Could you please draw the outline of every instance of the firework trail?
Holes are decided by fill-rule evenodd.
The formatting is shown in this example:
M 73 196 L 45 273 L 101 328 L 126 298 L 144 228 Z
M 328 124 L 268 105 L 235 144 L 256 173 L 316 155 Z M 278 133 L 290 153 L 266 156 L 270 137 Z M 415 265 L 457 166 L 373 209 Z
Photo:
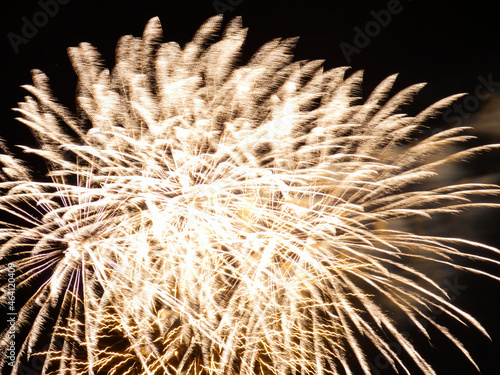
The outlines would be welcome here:
M 364 338 L 399 371 L 410 373 L 389 342 L 397 342 L 424 374 L 436 373 L 393 321 L 393 313 L 405 314 L 426 337 L 430 337 L 422 321 L 436 328 L 471 359 L 459 339 L 429 317 L 430 306 L 487 334 L 474 318 L 452 305 L 444 290 L 426 272 L 426 263 L 487 274 L 455 262 L 463 257 L 497 264 L 495 249 L 465 240 L 417 235 L 390 227 L 391 220 L 458 212 L 469 206 L 482 206 L 471 197 L 500 193 L 497 186 L 472 183 L 419 191 L 417 184 L 432 177 L 440 165 L 468 157 L 493 146 L 471 148 L 431 162 L 428 156 L 471 137 L 463 134 L 465 128 L 448 129 L 421 141 L 411 141 L 423 122 L 453 102 L 458 96 L 443 99 L 413 118 L 399 111 L 424 85 L 412 86 L 387 99 L 396 75 L 386 78 L 364 102 L 357 96 L 363 76 L 359 71 L 345 78 L 346 67 L 323 71 L 321 61 L 292 62 L 291 52 L 296 39 L 274 40 L 261 47 L 245 65 L 238 63 L 246 32 L 238 18 L 231 20 L 217 42 L 216 37 L 223 17 L 210 18 L 183 49 L 175 43 L 160 43 L 162 31 L 157 17 L 149 21 L 142 38 L 124 37 L 118 42 L 116 64 L 111 73 L 102 67 L 99 53 L 86 42 L 68 52 L 79 79 L 76 117 L 54 100 L 46 77 L 41 71 L 33 71 L 34 86 L 24 86 L 31 93 L 17 110 L 40 144 L 40 149 L 23 148 L 45 160 L 50 178 L 39 178 L 3 147 L 0 206 L 5 218 L 0 230 L 2 281 L 7 279 L 7 263 L 15 264 L 17 289 L 31 291 L 18 310 L 17 349 L 14 359 L 3 355 L 0 367 L 19 374 L 23 359 L 42 354 L 43 373 L 100 374 L 188 374 L 196 373 L 239 374 L 334 374 L 371 373 L 360 338 Z M 491 259 L 458 250 L 473 245 L 491 250 Z M 9 330 L 2 332 L 2 354 L 7 350 Z M 5 284 L 0 302 L 9 304 Z

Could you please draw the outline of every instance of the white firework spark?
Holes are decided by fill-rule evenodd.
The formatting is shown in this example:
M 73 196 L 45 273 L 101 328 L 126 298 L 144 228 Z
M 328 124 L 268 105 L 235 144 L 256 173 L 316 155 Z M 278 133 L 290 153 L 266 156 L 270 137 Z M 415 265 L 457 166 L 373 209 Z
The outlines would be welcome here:
M 175 43 L 160 43 L 162 31 L 157 17 L 149 21 L 142 38 L 124 37 L 119 41 L 115 68 L 111 73 L 101 66 L 99 53 L 88 43 L 68 50 L 79 79 L 77 118 L 52 98 L 46 76 L 38 70 L 33 73 L 34 86 L 25 86 L 31 94 L 17 110 L 39 141 L 40 149 L 24 148 L 46 160 L 51 180 L 38 179 L 6 149 L 0 160 L 4 166 L 0 207 L 8 217 L 0 229 L 2 263 L 15 262 L 18 288 L 33 291 L 18 313 L 18 334 L 24 338 L 13 363 L 13 374 L 18 373 L 23 359 L 35 355 L 47 332 L 51 340 L 44 353 L 43 373 L 130 374 L 216 373 L 221 374 L 351 374 L 358 370 L 371 374 L 359 337 L 364 337 L 398 370 L 408 372 L 406 365 L 388 343 L 396 341 L 424 374 L 436 373 L 392 320 L 393 313 L 403 313 L 429 338 L 422 320 L 437 328 L 473 361 L 459 340 L 429 317 L 429 307 L 437 308 L 453 318 L 487 333 L 473 317 L 452 305 L 444 290 L 427 274 L 422 262 L 487 274 L 454 262 L 464 257 L 495 263 L 496 249 L 465 240 L 417 235 L 386 226 L 392 220 L 443 213 L 456 213 L 469 206 L 481 206 L 470 197 L 500 193 L 498 186 L 472 183 L 419 191 L 414 185 L 433 176 L 441 164 L 462 159 L 493 146 L 472 148 L 431 163 L 427 155 L 469 138 L 462 127 L 446 130 L 421 141 L 409 141 L 424 121 L 454 101 L 458 95 L 440 101 L 413 118 L 399 111 L 423 86 L 415 84 L 387 100 L 396 75 L 386 78 L 364 102 L 357 95 L 363 78 L 359 71 L 345 78 L 346 67 L 323 71 L 321 61 L 291 62 L 294 39 L 274 40 L 263 46 L 244 66 L 238 63 L 246 32 L 238 18 L 232 20 L 215 43 L 223 17 L 210 18 L 183 49 Z M 462 252 L 459 247 L 470 244 L 491 250 L 491 259 Z M 9 332 L 4 331 L 1 344 L 5 349 Z M 0 367 L 9 368 L 4 355 Z M 5 293 L 0 302 L 9 302 Z

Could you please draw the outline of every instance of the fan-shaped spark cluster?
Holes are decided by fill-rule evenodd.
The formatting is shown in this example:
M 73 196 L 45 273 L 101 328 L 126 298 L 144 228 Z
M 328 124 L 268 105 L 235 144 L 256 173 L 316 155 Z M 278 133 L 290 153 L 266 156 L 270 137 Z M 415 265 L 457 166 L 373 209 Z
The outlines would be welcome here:
M 447 186 L 428 191 L 406 188 L 433 176 L 438 165 L 464 158 L 490 146 L 463 151 L 430 163 L 427 156 L 446 146 L 468 140 L 463 127 L 443 131 L 419 142 L 409 142 L 424 121 L 454 101 L 457 95 L 440 101 L 413 118 L 399 111 L 423 87 L 419 83 L 386 100 L 397 76 L 387 77 L 364 102 L 357 94 L 363 77 L 360 71 L 345 78 L 346 67 L 323 71 L 322 61 L 292 62 L 293 39 L 276 39 L 262 46 L 245 65 L 240 63 L 240 52 L 246 33 L 237 17 L 226 26 L 219 41 L 214 40 L 223 18 L 210 18 L 183 49 L 175 43 L 160 43 L 162 31 L 157 17 L 149 21 L 142 38 L 124 37 L 118 43 L 116 65 L 111 73 L 102 67 L 99 53 L 88 43 L 68 50 L 78 77 L 77 118 L 53 99 L 46 76 L 38 70 L 33 73 L 34 86 L 24 86 L 31 93 L 17 110 L 39 142 L 40 149 L 24 147 L 25 152 L 40 156 L 48 165 L 50 179 L 38 178 L 11 153 L 4 149 L 0 205 L 5 218 L 0 231 L 2 260 L 16 263 L 18 289 L 32 292 L 18 312 L 18 352 L 13 364 L 4 355 L 2 368 L 18 373 L 23 360 L 43 350 L 44 373 L 131 374 L 215 373 L 220 374 L 350 374 L 359 367 L 366 375 L 371 372 L 359 339 L 363 337 L 397 369 L 407 369 L 389 341 L 396 341 L 426 375 L 435 373 L 392 319 L 392 312 L 403 313 L 428 337 L 423 321 L 433 325 L 469 357 L 459 340 L 428 316 L 429 307 L 436 307 L 458 321 L 473 325 L 486 334 L 476 320 L 450 303 L 444 290 L 417 265 L 421 262 L 468 269 L 453 262 L 459 257 L 480 258 L 457 249 L 465 240 L 430 237 L 404 232 L 384 225 L 391 220 L 458 212 L 472 204 L 470 196 L 499 193 L 497 186 L 474 184 Z M 393 307 L 389 312 L 380 301 L 382 296 Z M 2 345 L 6 346 L 8 331 L 4 331 Z

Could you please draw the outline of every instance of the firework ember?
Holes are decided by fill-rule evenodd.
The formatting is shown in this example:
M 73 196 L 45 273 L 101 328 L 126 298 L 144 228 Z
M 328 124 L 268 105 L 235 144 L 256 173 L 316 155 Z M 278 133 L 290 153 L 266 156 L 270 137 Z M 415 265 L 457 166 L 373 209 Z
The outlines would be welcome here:
M 324 71 L 321 61 L 293 62 L 291 52 L 296 39 L 276 39 L 264 45 L 244 65 L 239 56 L 246 33 L 238 17 L 228 23 L 217 42 L 222 16 L 210 18 L 183 49 L 176 42 L 161 43 L 162 33 L 158 18 L 149 21 L 142 38 L 122 37 L 117 46 L 116 65 L 111 72 L 103 67 L 98 52 L 88 43 L 68 50 L 78 78 L 77 116 L 54 100 L 45 74 L 33 71 L 34 85 L 25 87 L 31 95 L 19 106 L 20 120 L 31 129 L 40 146 L 23 150 L 46 161 L 48 178 L 35 173 L 3 146 L 0 207 L 4 218 L 0 230 L 3 293 L 0 302 L 8 307 L 8 264 L 14 265 L 17 290 L 30 291 L 17 312 L 15 356 L 6 355 L 12 330 L 2 332 L 0 368 L 20 375 L 23 360 L 38 355 L 43 361 L 42 373 L 95 374 L 371 374 L 365 347 L 367 342 L 399 371 L 408 373 L 407 364 L 389 343 L 396 342 L 425 375 L 436 373 L 400 329 L 394 316 L 403 314 L 428 338 L 427 325 L 435 327 L 473 362 L 460 340 L 429 316 L 430 306 L 487 334 L 473 317 L 453 305 L 426 265 L 496 276 L 461 263 L 464 257 L 499 264 L 497 249 L 462 239 L 417 235 L 390 224 L 445 213 L 457 213 L 470 206 L 496 206 L 476 200 L 478 196 L 499 194 L 498 186 L 473 183 L 443 186 L 428 190 L 417 184 L 433 177 L 441 164 L 461 160 L 494 146 L 469 148 L 435 161 L 428 156 L 471 138 L 463 127 L 445 130 L 419 141 L 413 139 L 425 121 L 450 105 L 459 95 L 444 99 L 412 118 L 400 111 L 424 85 L 417 84 L 389 97 L 396 75 L 386 78 L 365 101 L 359 97 L 362 72 L 346 75 L 347 67 Z M 490 257 L 463 252 L 472 246 L 490 250 Z

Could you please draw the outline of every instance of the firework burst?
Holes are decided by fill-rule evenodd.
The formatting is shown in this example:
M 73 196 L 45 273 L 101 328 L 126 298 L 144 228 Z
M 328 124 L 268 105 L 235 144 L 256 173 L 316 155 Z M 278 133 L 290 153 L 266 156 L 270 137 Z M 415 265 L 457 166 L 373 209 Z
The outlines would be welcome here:
M 292 62 L 293 39 L 276 39 L 262 46 L 245 65 L 239 62 L 246 31 L 237 17 L 226 26 L 219 41 L 214 42 L 223 17 L 210 18 L 183 49 L 175 43 L 162 43 L 159 19 L 150 20 L 142 38 L 124 37 L 118 42 L 116 64 L 111 73 L 102 67 L 99 53 L 86 42 L 68 52 L 79 79 L 76 117 L 53 99 L 45 74 L 33 71 L 34 86 L 24 86 L 31 93 L 17 110 L 38 141 L 40 149 L 23 148 L 46 161 L 51 179 L 35 178 L 27 167 L 4 148 L 0 205 L 6 218 L 0 230 L 2 262 L 15 264 L 17 288 L 31 291 L 18 312 L 17 336 L 23 337 L 14 358 L 3 357 L 0 367 L 19 373 L 23 358 L 42 354 L 43 373 L 122 374 L 216 373 L 221 374 L 350 374 L 359 370 L 371 374 L 360 337 L 368 340 L 396 370 L 409 372 L 389 342 L 396 341 L 426 375 L 435 372 L 393 321 L 393 313 L 405 314 L 425 336 L 430 337 L 422 321 L 434 326 L 473 361 L 459 340 L 428 316 L 430 306 L 487 334 L 474 318 L 452 305 L 444 290 L 426 272 L 425 263 L 483 273 L 455 262 L 465 257 L 495 263 L 499 262 L 458 250 L 463 245 L 475 245 L 497 253 L 495 249 L 465 240 L 417 235 L 390 226 L 391 220 L 458 212 L 469 206 L 481 206 L 471 197 L 500 193 L 497 186 L 469 183 L 419 191 L 416 184 L 432 177 L 441 164 L 461 160 L 493 145 L 469 149 L 432 162 L 427 157 L 446 146 L 469 140 L 462 127 L 446 130 L 421 141 L 410 141 L 423 122 L 453 102 L 458 96 L 443 99 L 413 118 L 399 111 L 423 87 L 419 83 L 387 99 L 396 76 L 387 77 L 364 102 L 357 94 L 363 77 L 359 71 L 345 78 L 346 67 L 323 71 L 321 61 Z M 2 335 L 2 354 L 7 351 L 9 330 Z M 8 293 L 4 293 L 0 301 L 7 305 Z M 5 281 L 8 267 L 0 273 Z

